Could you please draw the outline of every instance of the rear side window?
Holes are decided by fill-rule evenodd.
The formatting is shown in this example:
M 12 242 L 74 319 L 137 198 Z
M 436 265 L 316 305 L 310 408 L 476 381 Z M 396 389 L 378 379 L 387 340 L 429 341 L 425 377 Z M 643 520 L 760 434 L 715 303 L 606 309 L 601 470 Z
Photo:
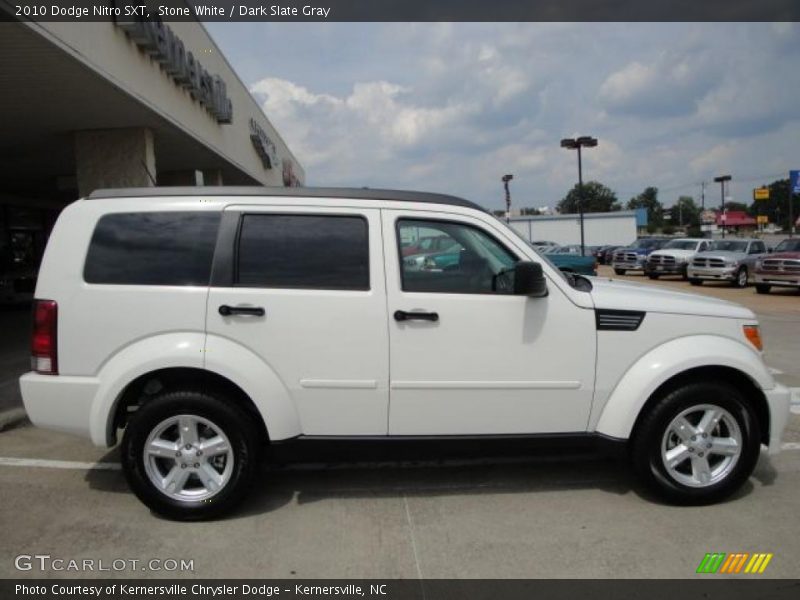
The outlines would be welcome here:
M 208 285 L 212 261 L 221 213 L 211 212 L 146 212 L 109 214 L 99 220 L 91 240 L 84 269 L 84 278 L 87 283 L 141 285 Z
M 358 216 L 288 215 L 268 214 L 245 214 L 242 219 L 239 237 L 236 280 L 237 285 L 254 287 L 344 290 L 369 290 L 369 272 L 368 224 L 365 218 Z

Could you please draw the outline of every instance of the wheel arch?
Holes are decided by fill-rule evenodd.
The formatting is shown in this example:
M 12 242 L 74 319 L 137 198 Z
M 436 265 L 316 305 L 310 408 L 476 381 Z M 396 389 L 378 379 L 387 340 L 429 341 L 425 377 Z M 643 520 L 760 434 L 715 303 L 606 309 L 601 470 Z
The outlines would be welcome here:
M 671 390 L 689 381 L 714 379 L 731 383 L 743 392 L 758 416 L 761 437 L 765 444 L 769 442 L 770 426 L 770 408 L 764 391 L 775 388 L 775 381 L 758 354 L 744 344 L 729 338 L 712 335 L 697 335 L 672 340 L 650 351 L 627 370 L 617 383 L 595 417 L 593 430 L 616 439 L 629 439 L 649 406 Z
M 210 370 L 194 367 L 168 367 L 141 374 L 126 385 L 117 398 L 109 420 L 108 435 L 112 443 L 116 438 L 116 431 L 126 426 L 128 420 L 136 409 L 163 392 L 180 389 L 196 389 L 223 394 L 241 408 L 257 425 L 262 439 L 269 440 L 269 432 L 264 418 L 253 400 L 239 385 L 227 378 Z

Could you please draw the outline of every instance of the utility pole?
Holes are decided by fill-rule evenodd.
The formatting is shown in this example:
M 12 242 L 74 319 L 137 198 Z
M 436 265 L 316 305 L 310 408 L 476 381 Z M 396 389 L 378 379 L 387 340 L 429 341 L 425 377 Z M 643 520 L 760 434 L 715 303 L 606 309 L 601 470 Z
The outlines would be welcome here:
M 722 238 L 725 239 L 725 226 L 726 222 L 725 209 L 725 183 L 732 179 L 731 175 L 723 175 L 714 178 L 714 181 L 720 183 L 721 195 L 721 215 L 720 219 L 723 225 L 722 228 Z
M 704 211 L 705 209 L 705 188 L 706 182 L 702 180 L 701 185 L 701 210 Z
M 505 174 L 501 179 L 504 185 L 505 192 L 506 208 L 506 222 L 510 224 L 511 208 L 511 199 L 509 187 L 509 181 L 513 179 L 513 174 Z

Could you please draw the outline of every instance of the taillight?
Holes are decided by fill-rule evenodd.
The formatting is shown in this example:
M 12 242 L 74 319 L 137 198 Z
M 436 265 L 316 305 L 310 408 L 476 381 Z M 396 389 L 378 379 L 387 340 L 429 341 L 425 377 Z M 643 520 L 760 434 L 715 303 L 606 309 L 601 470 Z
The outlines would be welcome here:
M 35 300 L 33 310 L 33 328 L 31 344 L 31 367 L 36 373 L 58 375 L 57 350 L 57 302 L 50 300 Z

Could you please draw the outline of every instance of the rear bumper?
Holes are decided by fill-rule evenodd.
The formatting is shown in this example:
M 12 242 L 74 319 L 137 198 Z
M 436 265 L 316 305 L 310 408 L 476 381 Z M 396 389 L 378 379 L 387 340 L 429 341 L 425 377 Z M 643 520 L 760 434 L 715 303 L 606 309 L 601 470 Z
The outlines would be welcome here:
M 49 375 L 43 375 L 30 372 L 20 377 L 20 388 L 25 409 L 32 423 L 39 427 L 75 434 L 91 439 L 91 409 L 100 384 L 96 378 Z
M 756 283 L 776 286 L 795 287 L 800 287 L 800 274 L 791 274 L 793 275 L 756 272 L 755 275 L 755 279 Z
M 765 396 L 768 404 L 770 417 L 770 434 L 768 446 L 769 455 L 777 454 L 780 450 L 782 437 L 789 418 L 790 410 L 790 405 L 792 401 L 792 393 L 788 388 L 780 384 L 777 384 L 773 389 L 764 391 Z

